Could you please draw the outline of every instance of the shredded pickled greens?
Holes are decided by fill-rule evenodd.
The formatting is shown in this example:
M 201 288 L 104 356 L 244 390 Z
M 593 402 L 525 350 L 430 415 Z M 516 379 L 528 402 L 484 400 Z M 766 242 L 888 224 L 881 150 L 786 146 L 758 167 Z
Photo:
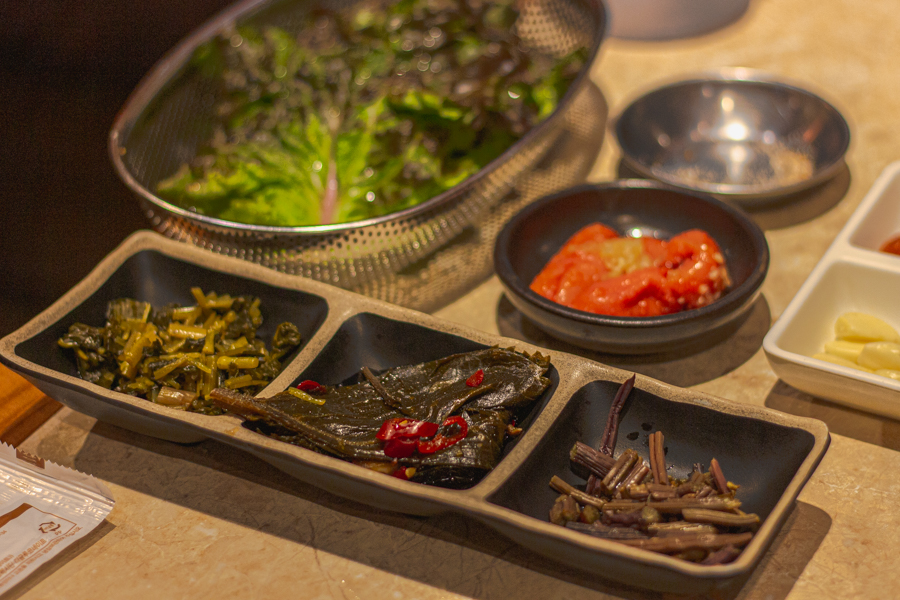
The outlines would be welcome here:
M 527 49 L 514 32 L 518 15 L 511 0 L 490 3 L 473 0 L 400 0 L 375 9 L 366 5 L 342 12 L 315 10 L 297 37 L 275 27 L 242 27 L 228 30 L 196 51 L 193 64 L 220 83 L 225 100 L 217 107 L 221 123 L 204 151 L 157 186 L 160 196 L 191 211 L 235 222 L 277 226 L 294 226 L 357 221 L 414 206 L 464 181 L 505 151 L 537 123 L 550 115 L 586 60 L 583 48 L 562 59 Z
M 197 303 L 189 306 L 171 304 L 156 310 L 148 303 L 132 299 L 118 299 L 108 303 L 105 326 L 97 327 L 75 322 L 58 341 L 59 345 L 74 352 L 79 374 L 83 379 L 110 389 L 188 411 L 215 415 L 223 412 L 209 398 L 210 391 L 218 387 L 236 389 L 255 395 L 282 371 L 281 359 L 293 352 L 302 343 L 298 327 L 288 322 L 279 324 L 269 347 L 256 334 L 263 321 L 258 297 L 218 295 L 214 292 L 205 293 L 199 288 L 191 288 Z

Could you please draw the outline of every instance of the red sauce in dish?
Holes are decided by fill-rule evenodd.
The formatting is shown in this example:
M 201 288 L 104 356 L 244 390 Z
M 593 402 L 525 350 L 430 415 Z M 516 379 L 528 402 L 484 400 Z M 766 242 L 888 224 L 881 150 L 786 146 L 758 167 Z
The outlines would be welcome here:
M 891 254 L 900 255 L 900 235 L 899 235 L 892 238 L 886 242 L 880 247 L 880 251 Z
M 669 314 L 704 306 L 719 298 L 730 284 L 724 258 L 716 242 L 703 230 L 689 230 L 666 241 L 650 238 L 622 238 L 604 225 L 595 223 L 585 227 L 572 236 L 529 285 L 533 291 L 557 303 L 579 310 L 605 315 L 643 317 Z

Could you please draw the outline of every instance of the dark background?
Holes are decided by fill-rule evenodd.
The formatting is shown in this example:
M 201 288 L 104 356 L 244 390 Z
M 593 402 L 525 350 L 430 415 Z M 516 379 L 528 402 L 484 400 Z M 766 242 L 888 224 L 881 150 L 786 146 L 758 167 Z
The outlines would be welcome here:
M 0 337 L 14 331 L 66 292 L 134 230 L 150 227 L 136 200 L 115 174 L 107 155 L 106 140 L 115 115 L 144 74 L 185 35 L 229 4 L 230 0 L 194 0 L 190 2 L 139 0 L 13 0 L 0 3 L 0 201 L 3 207 L 0 237 Z

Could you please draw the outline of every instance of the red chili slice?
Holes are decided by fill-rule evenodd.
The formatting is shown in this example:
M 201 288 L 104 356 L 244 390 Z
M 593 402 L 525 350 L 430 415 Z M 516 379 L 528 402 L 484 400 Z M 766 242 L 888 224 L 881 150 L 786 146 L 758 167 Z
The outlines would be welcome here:
M 430 440 L 419 440 L 417 446 L 418 452 L 422 454 L 431 454 L 454 445 L 466 437 L 468 432 L 468 425 L 464 418 L 460 416 L 448 417 L 442 424 L 440 428 L 445 429 L 454 426 L 458 426 L 459 432 L 448 437 L 439 432 Z
M 295 386 L 302 391 L 310 393 L 318 393 L 324 391 L 324 386 L 323 386 L 317 382 L 310 380 L 306 380 Z
M 384 441 L 397 438 L 409 438 L 432 437 L 437 433 L 439 426 L 435 423 L 410 419 L 400 418 L 394 418 L 384 421 L 380 429 L 376 435 L 377 439 Z
M 404 480 L 408 480 L 409 478 L 407 474 L 407 469 L 406 467 L 395 470 L 391 475 L 396 478 Z
M 483 381 L 484 377 L 484 373 L 482 369 L 479 369 L 466 380 L 466 385 L 470 387 L 476 387 L 480 385 Z
M 412 455 L 417 450 L 417 440 L 412 438 L 393 438 L 385 441 L 384 454 L 391 458 L 406 458 Z

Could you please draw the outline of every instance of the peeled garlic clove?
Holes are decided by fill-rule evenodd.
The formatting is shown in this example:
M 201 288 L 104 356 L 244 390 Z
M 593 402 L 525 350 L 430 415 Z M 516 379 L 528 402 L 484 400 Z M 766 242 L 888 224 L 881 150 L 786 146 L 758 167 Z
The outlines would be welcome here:
M 868 342 L 879 341 L 900 342 L 900 336 L 895 329 L 881 319 L 865 313 L 849 312 L 840 316 L 835 323 L 835 334 L 838 339 L 856 342 Z
M 858 363 L 862 366 L 873 370 L 882 369 L 900 370 L 900 344 L 891 342 L 872 342 L 865 345 L 858 358 Z
M 824 343 L 824 348 L 826 353 L 835 356 L 854 362 L 857 362 L 858 357 L 865 345 L 864 343 L 856 342 L 852 342 L 844 340 L 838 340 Z
M 834 364 L 847 367 L 865 372 L 872 373 L 870 369 L 863 367 L 856 363 L 837 356 L 825 353 L 818 353 L 811 356 L 813 358 Z
M 900 371 L 896 370 L 886 369 L 879 369 L 875 371 L 876 374 L 896 380 L 900 380 Z

